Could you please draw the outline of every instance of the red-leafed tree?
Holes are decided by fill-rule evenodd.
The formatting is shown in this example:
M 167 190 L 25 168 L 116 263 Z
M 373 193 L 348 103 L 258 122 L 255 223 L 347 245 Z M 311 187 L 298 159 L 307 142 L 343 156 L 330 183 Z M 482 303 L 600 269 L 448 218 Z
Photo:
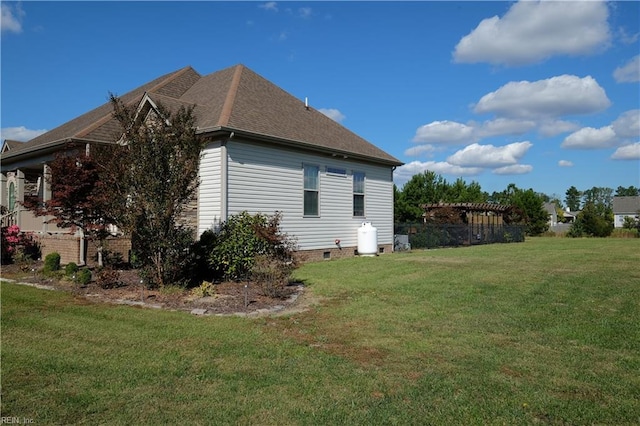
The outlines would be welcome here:
M 95 153 L 88 155 L 85 150 L 79 150 L 69 147 L 64 151 L 57 154 L 53 161 L 49 163 L 50 175 L 45 178 L 51 189 L 51 198 L 45 202 L 37 198 L 25 198 L 24 206 L 32 211 L 38 216 L 52 216 L 48 223 L 54 223 L 61 228 L 67 228 L 73 231 L 81 229 L 87 238 L 98 242 L 98 263 L 102 266 L 101 250 L 104 240 L 109 234 L 108 229 L 109 225 L 116 224 L 119 213 L 118 209 L 120 204 L 118 193 L 114 191 L 112 173 L 108 168 L 115 148 L 105 147 L 96 147 Z M 106 162 L 100 160 L 109 158 Z

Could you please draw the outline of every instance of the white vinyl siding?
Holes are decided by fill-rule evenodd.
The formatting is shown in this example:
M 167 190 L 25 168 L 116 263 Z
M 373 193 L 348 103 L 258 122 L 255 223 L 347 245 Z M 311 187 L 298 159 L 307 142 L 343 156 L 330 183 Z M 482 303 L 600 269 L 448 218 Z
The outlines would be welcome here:
M 393 185 L 391 167 L 373 165 L 317 154 L 305 153 L 276 146 L 248 143 L 235 139 L 227 144 L 228 164 L 228 215 L 236 214 L 246 210 L 251 214 L 260 213 L 271 215 L 278 211 L 282 213 L 282 231 L 297 239 L 299 250 L 335 248 L 335 239 L 340 239 L 343 247 L 357 246 L 357 231 L 365 218 L 353 218 L 353 180 L 326 171 L 332 168 L 360 171 L 366 175 L 365 202 L 366 220 L 378 229 L 378 244 L 393 244 Z M 319 165 L 320 217 L 305 217 L 303 208 L 304 164 Z M 207 217 L 213 216 L 207 212 Z
M 214 228 L 226 218 L 222 218 L 222 198 L 223 194 L 222 187 L 222 148 L 220 142 L 213 142 L 205 147 L 201 160 L 199 174 L 200 184 L 198 190 L 198 235 L 209 229 Z

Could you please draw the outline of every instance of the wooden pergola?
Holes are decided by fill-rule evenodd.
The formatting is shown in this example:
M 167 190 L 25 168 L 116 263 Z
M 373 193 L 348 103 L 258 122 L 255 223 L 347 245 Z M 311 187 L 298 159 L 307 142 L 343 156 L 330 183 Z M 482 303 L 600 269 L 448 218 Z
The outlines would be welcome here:
M 466 217 L 468 224 L 472 226 L 477 224 L 488 225 L 500 225 L 504 223 L 503 216 L 505 212 L 511 210 L 511 206 L 491 203 L 431 203 L 422 205 L 424 212 L 423 217 L 426 223 L 432 212 L 438 209 L 453 209 L 459 212 L 461 217 Z

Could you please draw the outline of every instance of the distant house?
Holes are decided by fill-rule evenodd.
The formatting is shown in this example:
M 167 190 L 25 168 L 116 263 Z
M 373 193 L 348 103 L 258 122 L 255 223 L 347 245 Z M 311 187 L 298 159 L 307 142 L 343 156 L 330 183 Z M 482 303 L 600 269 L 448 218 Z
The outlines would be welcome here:
M 552 227 L 558 224 L 558 217 L 555 203 L 545 202 L 543 206 L 544 210 L 548 213 L 548 218 L 549 216 L 548 223 L 551 228 Z
M 158 78 L 120 97 L 125 104 L 137 106 L 142 113 L 153 113 L 159 103 L 173 110 L 181 106 L 194 107 L 198 135 L 206 140 L 201 162 L 199 192 L 188 219 L 199 234 L 218 225 L 231 215 L 242 212 L 272 214 L 276 211 L 282 212 L 282 230 L 297 239 L 298 247 L 312 258 L 353 255 L 357 247 L 358 228 L 368 221 L 377 229 L 378 252 L 391 252 L 393 245 L 393 170 L 403 163 L 244 66 L 237 65 L 202 77 L 189 66 Z M 20 209 L 19 204 L 26 194 L 36 195 L 44 202 L 51 196 L 45 177 L 49 172 L 47 164 L 59 150 L 72 143 L 87 149 L 94 143 L 112 143 L 119 127 L 112 115 L 112 106 L 107 103 L 25 143 L 19 144 L 7 143 L 1 155 L 2 177 L 0 199 L 10 213 L 3 217 L 3 222 L 14 221 L 24 230 L 46 234 L 61 231 Z M 106 92 L 108 87 L 98 90 Z
M 638 220 L 640 212 L 640 196 L 615 196 L 613 199 L 614 227 L 617 228 L 622 228 L 624 223 L 625 217 L 630 217 Z

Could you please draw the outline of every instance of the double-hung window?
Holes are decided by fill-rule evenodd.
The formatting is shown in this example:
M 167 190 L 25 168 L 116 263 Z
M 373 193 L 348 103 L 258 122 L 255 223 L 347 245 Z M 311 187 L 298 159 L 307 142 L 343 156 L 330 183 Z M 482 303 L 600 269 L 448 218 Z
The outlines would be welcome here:
M 365 174 L 361 172 L 353 172 L 353 217 L 365 217 Z
M 303 165 L 304 181 L 304 216 L 319 216 L 319 167 L 314 165 L 308 165 Z

